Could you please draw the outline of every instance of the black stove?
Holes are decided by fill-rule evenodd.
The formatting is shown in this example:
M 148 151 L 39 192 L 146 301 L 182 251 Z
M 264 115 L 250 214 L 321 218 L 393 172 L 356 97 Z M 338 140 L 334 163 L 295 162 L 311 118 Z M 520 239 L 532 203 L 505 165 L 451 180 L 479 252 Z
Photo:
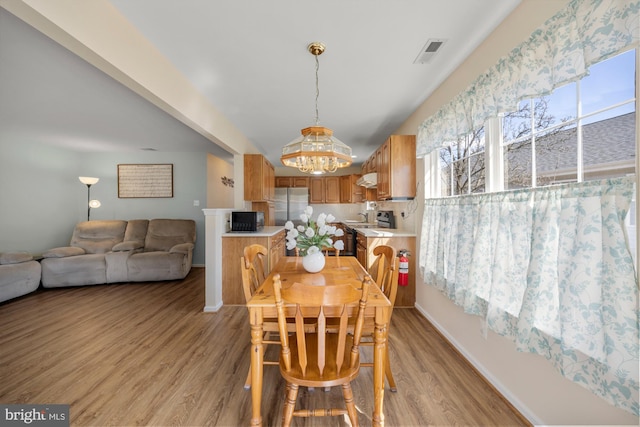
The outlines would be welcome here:
M 377 224 L 379 228 L 385 228 L 394 229 L 396 228 L 395 217 L 393 211 L 378 211 L 376 216 Z

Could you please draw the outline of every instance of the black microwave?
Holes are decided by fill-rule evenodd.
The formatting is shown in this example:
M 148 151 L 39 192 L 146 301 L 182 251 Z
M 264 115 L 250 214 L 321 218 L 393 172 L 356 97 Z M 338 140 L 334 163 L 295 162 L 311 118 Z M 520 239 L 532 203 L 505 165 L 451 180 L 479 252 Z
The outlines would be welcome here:
M 231 231 L 249 232 L 261 230 L 264 226 L 264 212 L 256 211 L 232 211 L 231 216 Z

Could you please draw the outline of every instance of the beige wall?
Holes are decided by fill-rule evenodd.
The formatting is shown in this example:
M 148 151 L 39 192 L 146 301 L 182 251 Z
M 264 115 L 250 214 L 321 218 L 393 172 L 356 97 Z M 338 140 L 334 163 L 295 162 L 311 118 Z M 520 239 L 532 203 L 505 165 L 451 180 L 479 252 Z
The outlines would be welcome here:
M 207 199 L 206 208 L 234 208 L 234 195 L 235 181 L 233 188 L 229 185 L 225 185 L 222 179 L 224 177 L 234 180 L 234 166 L 223 160 L 208 153 L 207 158 Z
M 565 379 L 541 356 L 516 352 L 513 342 L 491 332 L 484 339 L 480 318 L 466 314 L 434 288 L 424 283 L 418 271 L 417 306 L 431 321 L 487 379 L 491 382 L 534 424 L 555 425 L 638 425 L 638 418 L 627 412 L 614 407 L 580 386 Z M 567 0 L 524 0 L 519 6 L 474 52 L 416 111 L 394 134 L 415 134 L 420 123 L 469 85 L 475 78 L 530 35 L 532 31 L 566 4 Z M 417 229 L 421 228 L 423 203 L 419 201 L 416 216 Z M 424 176 L 424 162 L 418 160 L 418 177 Z

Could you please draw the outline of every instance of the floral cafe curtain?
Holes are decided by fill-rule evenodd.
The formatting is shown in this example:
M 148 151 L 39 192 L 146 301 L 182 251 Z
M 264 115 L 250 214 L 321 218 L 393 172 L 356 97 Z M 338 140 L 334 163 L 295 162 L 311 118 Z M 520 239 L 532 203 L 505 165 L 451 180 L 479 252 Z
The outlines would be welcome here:
M 523 99 L 549 94 L 555 88 L 588 75 L 588 67 L 638 44 L 640 39 L 640 0 L 575 0 L 532 33 L 529 39 L 513 50 L 485 73 L 477 78 L 470 86 L 419 126 L 417 141 L 417 156 L 422 157 L 445 144 L 482 127 L 487 119 L 502 113 L 516 110 L 519 102 Z
M 607 180 L 426 200 L 419 262 L 426 282 L 436 287 L 467 313 L 482 316 L 489 329 L 514 341 L 518 350 L 543 355 L 565 377 L 589 389 L 611 403 L 639 415 L 638 377 L 639 304 L 637 279 L 624 222 L 634 193 L 634 177 Z

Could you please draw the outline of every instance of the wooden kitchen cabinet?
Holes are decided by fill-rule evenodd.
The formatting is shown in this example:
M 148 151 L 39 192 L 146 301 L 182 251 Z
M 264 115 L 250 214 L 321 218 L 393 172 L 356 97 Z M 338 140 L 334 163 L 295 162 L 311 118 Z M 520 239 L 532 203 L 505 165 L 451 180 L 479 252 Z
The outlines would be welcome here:
M 329 177 L 324 177 L 325 185 L 325 199 L 324 203 L 340 203 L 340 176 L 331 176 Z
M 378 200 L 400 199 L 413 199 L 416 195 L 416 141 L 414 135 L 392 135 L 379 149 L 376 154 L 377 160 L 377 196 Z
M 285 188 L 294 186 L 292 184 L 292 177 L 288 177 L 278 176 L 276 177 L 275 178 L 275 186 L 276 188 L 280 188 L 284 187 Z
M 325 197 L 325 188 L 324 179 L 320 177 L 313 177 L 309 179 L 309 184 L 310 194 L 309 199 L 311 204 L 315 204 L 324 203 Z
M 356 233 L 356 257 L 359 262 L 362 266 L 366 268 L 367 264 L 367 238 L 360 233 Z
M 275 266 L 278 262 L 286 253 L 285 248 L 285 241 L 286 231 L 283 231 L 272 237 L 271 238 L 269 256 L 269 270 Z
M 292 183 L 294 188 L 308 188 L 309 186 L 309 177 L 292 177 Z
M 345 175 L 340 177 L 340 203 L 361 203 L 364 199 L 365 195 L 365 191 L 364 187 L 358 186 L 356 183 L 358 179 L 361 175 L 352 174 L 354 175 Z
M 275 187 L 284 187 L 305 188 L 309 188 L 309 177 L 287 176 L 280 176 L 275 178 Z
M 242 236 L 230 236 L 222 238 L 222 257 L 224 261 L 222 264 L 222 296 L 223 304 L 228 305 L 246 305 L 242 283 L 241 260 L 243 253 L 245 247 L 254 244 L 259 244 L 267 247 L 268 258 L 266 268 L 268 273 L 281 257 L 285 255 L 285 240 L 286 232 L 284 229 L 271 236 L 246 234 Z
M 273 166 L 264 156 L 257 154 L 244 154 L 244 199 L 247 201 L 273 201 L 275 197 L 275 171 Z
M 330 177 L 313 177 L 309 178 L 310 200 L 310 204 L 333 203 L 340 203 L 340 176 L 332 176 Z

